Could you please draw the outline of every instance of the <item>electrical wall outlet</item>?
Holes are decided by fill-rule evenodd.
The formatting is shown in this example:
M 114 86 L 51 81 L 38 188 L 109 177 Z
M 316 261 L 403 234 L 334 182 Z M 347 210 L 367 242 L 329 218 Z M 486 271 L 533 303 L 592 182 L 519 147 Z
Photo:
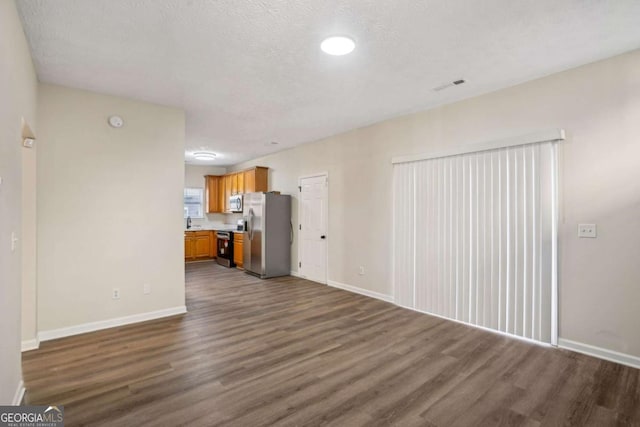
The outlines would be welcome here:
M 361 275 L 364 275 L 365 273 L 365 271 L 364 266 L 360 266 L 359 269 L 359 273 L 357 274 Z
M 596 238 L 597 236 L 597 229 L 596 224 L 579 224 L 578 227 L 578 237 L 583 238 Z
M 117 288 L 113 288 L 112 295 L 112 299 L 116 300 L 119 299 L 120 299 L 120 290 Z
M 144 284 L 143 287 L 143 292 L 146 296 L 147 295 L 151 293 L 151 285 L 149 284 Z

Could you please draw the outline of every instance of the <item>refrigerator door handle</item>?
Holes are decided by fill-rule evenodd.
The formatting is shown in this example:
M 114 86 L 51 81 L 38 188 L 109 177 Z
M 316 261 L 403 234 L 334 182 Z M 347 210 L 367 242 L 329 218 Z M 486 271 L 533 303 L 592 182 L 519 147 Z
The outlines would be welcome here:
M 294 236 L 293 226 L 291 220 L 290 223 L 290 245 L 292 245 L 293 244 Z
M 253 240 L 253 219 L 254 215 L 253 210 L 252 208 L 249 209 L 248 218 L 248 236 L 250 241 Z

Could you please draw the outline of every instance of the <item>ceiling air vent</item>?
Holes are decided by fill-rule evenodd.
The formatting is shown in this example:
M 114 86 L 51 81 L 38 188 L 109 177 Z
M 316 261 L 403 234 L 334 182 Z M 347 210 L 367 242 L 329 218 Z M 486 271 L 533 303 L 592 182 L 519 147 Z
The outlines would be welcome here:
M 449 83 L 444 84 L 434 88 L 433 90 L 436 91 L 441 91 L 450 87 L 463 84 L 465 81 L 464 79 L 460 79 Z

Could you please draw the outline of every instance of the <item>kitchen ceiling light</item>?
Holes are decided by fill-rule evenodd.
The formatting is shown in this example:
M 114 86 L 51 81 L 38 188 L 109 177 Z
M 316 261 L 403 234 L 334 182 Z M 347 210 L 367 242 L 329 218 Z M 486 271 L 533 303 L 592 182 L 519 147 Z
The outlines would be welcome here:
M 214 153 L 206 152 L 195 152 L 193 154 L 196 160 L 215 160 L 216 156 Z
M 348 54 L 352 52 L 355 48 L 355 41 L 349 37 L 339 36 L 335 36 L 324 39 L 321 45 L 321 49 L 326 53 L 332 55 L 339 56 Z

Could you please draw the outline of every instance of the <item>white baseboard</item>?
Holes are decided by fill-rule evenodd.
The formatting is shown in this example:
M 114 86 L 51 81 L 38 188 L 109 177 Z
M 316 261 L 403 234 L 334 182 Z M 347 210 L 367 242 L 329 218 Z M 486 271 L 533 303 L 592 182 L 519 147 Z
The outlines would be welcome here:
M 602 359 L 639 369 L 640 369 L 640 357 L 635 356 L 606 349 L 561 338 L 558 338 L 558 347 Z M 387 295 L 368 290 L 334 281 L 328 280 L 327 285 L 351 292 L 393 303 L 399 307 L 405 308 L 422 313 L 443 318 L 452 321 L 503 335 L 520 340 L 539 345 L 546 346 L 552 345 L 537 341 L 509 334 L 499 331 L 445 317 L 408 307 L 401 306 L 395 303 L 392 296 Z M 297 271 L 291 271 L 291 276 L 301 277 Z
M 327 285 L 354 293 L 370 297 L 381 300 L 387 302 L 393 302 L 393 297 L 388 295 L 365 289 L 354 286 L 331 280 L 327 280 Z M 292 270 L 289 275 L 302 278 L 306 278 L 304 276 L 300 275 L 298 271 Z
M 12 402 L 13 407 L 14 406 L 19 406 L 21 403 L 24 396 L 25 391 L 24 382 L 20 380 Z
M 351 292 L 374 298 L 387 302 L 393 302 L 393 298 L 392 296 L 365 289 L 350 285 L 330 280 L 326 283 L 330 286 Z
M 39 347 L 39 340 L 37 336 L 36 338 L 29 340 L 23 340 L 21 344 L 21 351 L 24 352 L 38 349 Z
M 62 328 L 39 332 L 38 337 L 40 342 L 101 330 L 131 324 L 180 314 L 187 313 L 186 306 L 179 306 L 166 309 L 132 315 L 123 317 L 88 323 Z
M 538 345 L 544 347 L 555 347 L 554 345 L 525 337 L 520 336 L 512 334 L 491 328 L 486 327 L 479 325 L 470 323 L 460 320 L 451 318 L 441 315 L 437 314 L 427 311 L 401 305 L 394 302 L 394 304 L 401 308 L 436 317 L 449 321 L 461 324 L 478 329 L 486 331 L 492 333 L 504 336 L 528 343 Z
M 559 338 L 558 343 L 558 347 L 569 350 L 617 363 L 635 368 L 640 369 L 640 357 L 614 351 L 566 339 L 562 338 Z

